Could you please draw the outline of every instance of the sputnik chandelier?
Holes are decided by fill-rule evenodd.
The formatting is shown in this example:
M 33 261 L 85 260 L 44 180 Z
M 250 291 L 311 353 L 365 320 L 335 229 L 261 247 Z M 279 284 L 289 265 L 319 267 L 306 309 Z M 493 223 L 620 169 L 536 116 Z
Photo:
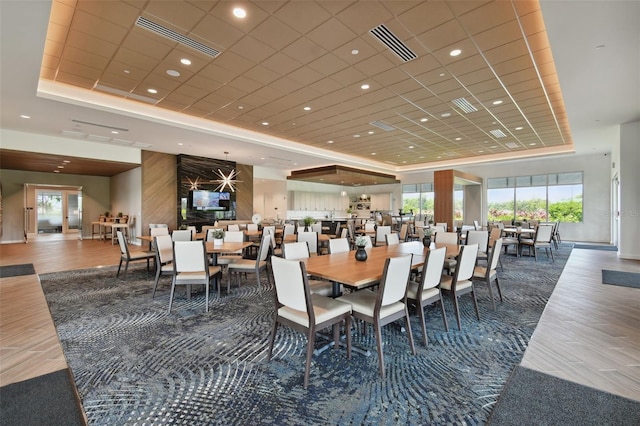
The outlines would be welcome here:
M 238 182 L 243 182 L 236 179 L 239 173 L 234 169 L 231 170 L 227 176 L 218 168 L 217 172 L 219 179 L 217 179 L 210 181 L 218 184 L 215 190 L 217 192 L 223 192 L 227 186 L 231 192 L 235 192 L 235 187 Z M 229 152 L 225 152 L 225 159 L 227 159 Z

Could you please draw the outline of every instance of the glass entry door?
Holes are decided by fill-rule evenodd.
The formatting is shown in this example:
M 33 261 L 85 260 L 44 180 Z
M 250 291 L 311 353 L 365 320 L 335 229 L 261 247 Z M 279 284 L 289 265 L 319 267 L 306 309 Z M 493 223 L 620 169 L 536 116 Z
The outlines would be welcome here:
M 36 213 L 35 218 L 37 234 L 68 234 L 79 233 L 82 228 L 82 192 L 78 190 L 72 190 L 52 188 L 36 188 L 35 194 L 36 198 Z
M 81 214 L 82 210 L 82 195 L 81 191 L 62 191 L 66 198 L 65 209 L 66 213 L 63 222 L 63 233 L 76 233 L 81 230 L 82 216 Z

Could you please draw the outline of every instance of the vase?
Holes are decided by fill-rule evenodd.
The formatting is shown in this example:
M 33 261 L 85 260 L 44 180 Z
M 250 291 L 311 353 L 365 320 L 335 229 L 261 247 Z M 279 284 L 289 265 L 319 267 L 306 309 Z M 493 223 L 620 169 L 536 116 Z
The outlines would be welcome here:
M 359 261 L 366 261 L 366 260 L 368 256 L 364 246 L 358 246 L 355 255 L 355 259 Z
M 214 238 L 213 243 L 214 241 L 214 246 L 220 246 L 222 245 L 224 240 L 222 239 L 220 239 Z
M 431 243 L 431 241 L 430 236 L 424 236 L 423 240 L 422 240 L 424 247 L 430 247 Z

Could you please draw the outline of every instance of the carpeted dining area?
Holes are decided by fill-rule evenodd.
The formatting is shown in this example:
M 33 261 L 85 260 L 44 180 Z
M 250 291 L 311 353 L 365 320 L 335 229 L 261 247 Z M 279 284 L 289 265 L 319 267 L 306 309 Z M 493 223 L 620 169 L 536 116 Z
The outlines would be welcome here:
M 505 300 L 493 312 L 486 287 L 478 285 L 481 320 L 477 322 L 470 297 L 461 297 L 462 332 L 454 326 L 445 332 L 438 308 L 427 308 L 428 348 L 423 345 L 417 317 L 412 313 L 412 328 L 416 341 L 417 356 L 412 356 L 401 324 L 385 327 L 383 334 L 387 379 L 380 379 L 373 331 L 364 334 L 353 327 L 353 344 L 370 352 L 370 357 L 356 352 L 347 360 L 344 348 L 327 350 L 313 357 L 309 389 L 302 388 L 306 337 L 284 327 L 278 332 L 272 362 L 266 363 L 267 344 L 274 311 L 273 290 L 264 278 L 259 288 L 250 278 L 212 302 L 208 313 L 204 313 L 204 294 L 196 294 L 190 299 L 177 295 L 171 315 L 167 313 L 170 278 L 166 278 L 154 300 L 151 296 L 153 282 L 144 267 L 130 271 L 126 280 L 116 279 L 112 267 L 41 275 L 42 285 L 90 424 L 403 424 L 485 424 L 513 369 L 518 365 L 572 248 L 562 243 L 554 261 L 502 256 L 504 270 L 499 272 Z M 452 302 L 445 300 L 451 326 L 453 318 Z

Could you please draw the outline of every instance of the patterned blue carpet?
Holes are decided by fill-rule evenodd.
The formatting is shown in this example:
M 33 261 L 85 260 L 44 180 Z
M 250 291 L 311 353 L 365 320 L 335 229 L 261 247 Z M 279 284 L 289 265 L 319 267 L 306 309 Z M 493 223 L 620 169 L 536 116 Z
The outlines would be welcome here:
M 429 346 L 424 348 L 417 316 L 412 315 L 412 327 L 418 355 L 412 356 L 401 322 L 384 327 L 383 334 L 387 379 L 380 379 L 373 330 L 364 335 L 354 330 L 353 344 L 370 350 L 371 356 L 354 353 L 348 361 L 344 349 L 325 351 L 313 358 L 309 389 L 303 387 L 306 336 L 282 326 L 278 332 L 272 362 L 266 363 L 267 343 L 274 313 L 273 290 L 257 286 L 251 278 L 210 304 L 210 311 L 205 314 L 203 293 L 188 299 L 178 293 L 171 315 L 167 313 L 170 277 L 164 277 L 155 299 L 150 298 L 154 280 L 143 268 L 131 270 L 126 280 L 116 279 L 112 268 L 40 275 L 41 282 L 90 424 L 101 425 L 170 424 L 174 425 L 235 424 L 272 424 L 283 425 L 316 424 L 393 424 L 484 425 L 511 371 L 519 362 L 571 250 L 571 244 L 562 244 L 554 262 L 542 255 L 536 263 L 533 258 L 502 255 L 503 271 L 498 271 L 505 299 L 493 312 L 485 285 L 477 286 L 482 321 L 476 320 L 470 295 L 461 297 L 462 331 L 457 331 L 451 301 L 445 301 L 451 331 L 445 333 L 438 307 L 426 308 Z

